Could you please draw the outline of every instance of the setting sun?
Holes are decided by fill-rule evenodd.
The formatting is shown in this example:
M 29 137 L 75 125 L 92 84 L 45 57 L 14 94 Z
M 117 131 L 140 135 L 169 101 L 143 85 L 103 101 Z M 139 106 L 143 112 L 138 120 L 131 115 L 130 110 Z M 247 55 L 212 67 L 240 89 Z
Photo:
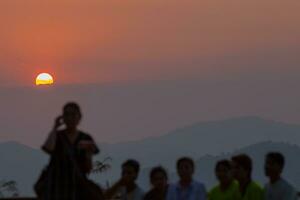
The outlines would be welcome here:
M 38 75 L 36 79 L 36 85 L 50 85 L 54 83 L 53 77 L 49 74 L 47 73 L 42 73 Z

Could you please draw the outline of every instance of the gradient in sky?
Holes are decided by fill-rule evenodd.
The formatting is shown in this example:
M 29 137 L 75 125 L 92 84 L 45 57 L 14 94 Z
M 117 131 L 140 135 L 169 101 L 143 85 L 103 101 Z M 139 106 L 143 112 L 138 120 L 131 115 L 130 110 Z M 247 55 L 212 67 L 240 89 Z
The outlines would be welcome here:
M 299 19 L 300 2 L 296 0 L 185 0 L 153 0 L 149 1 L 133 0 L 53 0 L 49 1 L 33 0 L 0 0 L 0 85 L 28 85 L 32 84 L 37 73 L 47 71 L 55 76 L 59 84 L 92 83 L 138 80 L 178 79 L 231 76 L 241 76 L 249 74 L 292 74 L 299 73 L 300 60 L 298 55 L 299 49 L 300 24 Z
M 111 142 L 132 140 L 164 134 L 173 129 L 201 121 L 228 118 L 249 115 L 255 115 L 271 119 L 295 123 L 300 121 L 299 103 L 300 99 L 298 88 L 300 84 L 300 13 L 300 0 L 125 0 L 0 0 L 0 92 L 1 96 L 0 113 L 1 141 L 14 140 L 34 146 L 40 145 L 45 138 L 55 118 L 60 112 L 61 107 L 67 100 L 77 100 L 83 107 L 85 115 L 82 127 L 94 135 L 96 140 Z M 33 88 L 36 74 L 47 71 L 53 75 L 57 84 L 52 89 Z

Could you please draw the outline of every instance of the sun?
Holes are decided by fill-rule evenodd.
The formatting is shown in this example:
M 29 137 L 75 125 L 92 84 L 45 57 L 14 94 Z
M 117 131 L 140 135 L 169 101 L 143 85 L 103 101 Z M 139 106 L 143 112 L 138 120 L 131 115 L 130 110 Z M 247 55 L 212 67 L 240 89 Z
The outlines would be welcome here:
M 52 76 L 48 73 L 40 73 L 36 78 L 36 85 L 50 85 L 54 83 L 54 80 Z

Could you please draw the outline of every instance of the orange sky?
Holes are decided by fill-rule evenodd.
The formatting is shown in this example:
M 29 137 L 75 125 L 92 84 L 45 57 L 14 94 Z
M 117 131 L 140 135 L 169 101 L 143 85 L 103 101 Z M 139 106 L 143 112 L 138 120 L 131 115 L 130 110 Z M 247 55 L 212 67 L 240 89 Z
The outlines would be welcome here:
M 153 0 L 149 1 L 133 0 L 53 0 L 49 1 L 35 0 L 0 0 L 0 7 L 0 85 L 28 85 L 32 83 L 37 73 L 43 71 L 48 71 L 54 74 L 59 83 L 81 83 L 131 80 L 187 78 L 193 76 L 239 73 L 263 69 L 272 70 L 295 70 L 300 63 L 298 56 L 299 48 L 300 24 L 299 20 L 300 1 L 296 0 L 184 0 Z
M 65 101 L 71 99 L 79 100 L 86 114 L 86 125 L 92 133 L 99 133 L 97 137 L 106 141 L 135 139 L 165 133 L 170 130 L 201 120 L 226 118 L 233 116 L 255 115 L 282 121 L 299 122 L 299 93 L 296 88 L 300 83 L 300 0 L 295 0 L 0 0 L 0 90 L 3 103 L 1 105 L 3 134 L 2 139 L 24 140 L 23 130 L 35 126 L 34 137 L 26 137 L 27 143 L 40 144 L 45 136 L 40 134 L 49 126 Z M 52 90 L 28 90 L 14 86 L 33 85 L 37 73 L 46 71 L 53 74 L 57 84 L 92 83 L 128 81 L 155 80 L 151 84 L 138 82 L 98 86 L 51 87 Z M 157 80 L 174 79 L 171 83 Z M 33 118 L 28 118 L 28 113 L 32 113 Z M 5 89 L 4 85 L 14 88 Z M 42 110 L 44 117 L 39 117 Z M 104 137 L 101 133 L 107 133 Z

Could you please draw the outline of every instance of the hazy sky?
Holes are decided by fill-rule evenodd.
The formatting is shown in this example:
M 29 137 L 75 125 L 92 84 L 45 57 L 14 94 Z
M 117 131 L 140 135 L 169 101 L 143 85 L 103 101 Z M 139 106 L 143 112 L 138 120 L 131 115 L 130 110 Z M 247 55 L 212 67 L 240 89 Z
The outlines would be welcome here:
M 193 77 L 237 76 L 250 73 L 292 73 L 299 72 L 300 23 L 299 18 L 300 1 L 296 0 L 248 0 L 244 1 L 236 0 L 130 0 L 53 0 L 49 1 L 33 0 L 0 0 L 0 7 L 0 84 L 5 85 L 30 85 L 38 72 L 47 71 L 53 73 L 59 83 L 78 83 L 105 82 L 133 80 L 177 79 Z
M 61 106 L 68 100 L 78 100 L 84 109 L 86 118 L 82 126 L 96 135 L 97 141 L 107 141 L 111 142 L 141 138 L 162 134 L 179 127 L 203 120 L 228 118 L 238 116 L 255 115 L 277 120 L 296 123 L 300 122 L 300 94 L 298 90 L 300 83 L 300 0 L 104 0 L 0 0 L 0 91 L 1 97 L 0 114 L 1 140 L 16 140 L 38 147 L 52 124 L 54 117 L 60 113 Z M 32 86 L 37 73 L 45 71 L 52 73 L 59 87 L 43 91 Z M 24 137 L 24 131 L 29 132 L 30 137 Z M 173 80 L 170 82 L 161 82 L 157 80 Z

